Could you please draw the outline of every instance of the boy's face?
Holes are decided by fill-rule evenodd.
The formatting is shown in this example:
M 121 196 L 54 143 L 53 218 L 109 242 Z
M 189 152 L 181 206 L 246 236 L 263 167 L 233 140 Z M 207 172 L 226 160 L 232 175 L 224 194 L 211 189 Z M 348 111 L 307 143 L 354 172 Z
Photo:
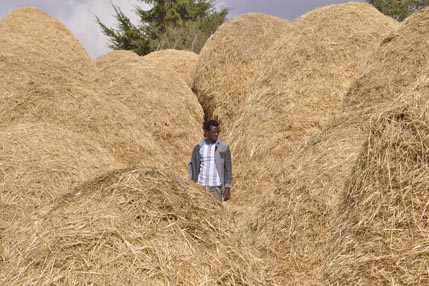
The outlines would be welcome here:
M 219 127 L 214 126 L 210 126 L 210 130 L 209 131 L 205 130 L 205 132 L 204 130 L 205 136 L 210 142 L 215 143 L 218 139 L 220 131 Z

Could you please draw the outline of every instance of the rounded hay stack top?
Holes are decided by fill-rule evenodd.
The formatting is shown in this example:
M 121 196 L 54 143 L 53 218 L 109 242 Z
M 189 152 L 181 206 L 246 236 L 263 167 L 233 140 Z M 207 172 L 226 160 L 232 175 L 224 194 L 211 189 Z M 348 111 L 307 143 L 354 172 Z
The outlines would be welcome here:
M 101 145 L 113 154 L 117 160 L 128 164 L 147 163 L 158 163 L 162 160 L 155 154 L 161 154 L 150 133 L 146 131 L 137 117 L 126 107 L 118 101 L 109 98 L 95 91 L 92 81 L 96 70 L 94 65 L 85 51 L 79 43 L 65 27 L 55 19 L 44 12 L 33 8 L 26 8 L 16 10 L 5 17 L 0 23 L 0 73 L 2 77 L 0 84 L 0 127 L 21 123 L 41 123 L 54 124 L 88 138 Z
M 194 89 L 208 117 L 220 120 L 224 132 L 228 134 L 234 124 L 236 113 L 247 94 L 247 90 L 256 68 L 263 54 L 277 39 L 287 32 L 288 21 L 274 16 L 256 13 L 250 13 L 242 15 L 224 23 L 207 41 L 201 51 L 197 67 Z
M 160 66 L 159 68 L 164 67 L 173 69 L 187 85 L 191 89 L 193 86 L 195 77 L 196 67 L 198 59 L 198 55 L 192 51 L 169 49 L 162 50 L 156 51 L 144 56 L 141 60 Z
M 370 55 L 377 47 L 385 36 L 397 28 L 398 22 L 383 15 L 370 5 L 359 3 L 348 3 L 329 6 L 314 10 L 292 22 L 289 31 L 266 52 L 255 74 L 247 99 L 240 110 L 231 136 L 232 150 L 241 166 L 239 176 L 250 186 L 253 178 L 258 178 L 259 183 L 269 183 L 272 176 L 281 165 L 286 155 L 295 150 L 303 138 L 310 135 L 321 127 L 335 114 L 341 110 L 342 98 Z
M 72 284 L 85 285 L 227 285 L 272 285 L 259 259 L 234 230 L 232 223 L 215 198 L 192 183 L 178 178 L 176 174 L 162 169 L 139 167 L 114 171 L 82 185 L 53 205 L 47 214 L 35 223 L 30 219 L 17 224 L 6 232 L 4 256 L 8 262 L 2 270 L 4 277 L 0 277 L 0 285 L 40 285 L 54 283 L 64 285 Z
M 395 32 L 384 39 L 379 49 L 371 57 L 367 66 L 363 69 L 358 78 L 353 84 L 344 99 L 344 108 L 347 110 L 363 107 L 382 101 L 395 99 L 421 76 L 429 66 L 429 8 L 425 8 L 408 17 Z
M 0 22 L 0 65 L 8 67 L 9 72 L 6 73 L 6 69 L 2 68 L 2 82 L 7 81 L 8 85 L 12 84 L 17 81 L 23 82 L 42 81 L 51 84 L 80 81 L 86 81 L 90 80 L 95 67 L 86 51 L 72 33 L 60 22 L 50 15 L 36 8 L 20 8 L 5 16 Z M 25 76 L 20 73 L 18 66 L 26 66 L 26 71 Z M 28 77 L 28 75 L 33 75 L 33 77 Z
M 196 97 L 191 90 L 179 76 L 180 75 L 166 64 L 162 64 L 157 60 L 147 60 L 131 52 L 113 51 L 104 56 L 112 60 L 112 64 L 104 64 L 104 68 L 99 69 L 95 81 L 101 91 L 111 98 L 120 102 L 129 108 L 134 113 L 146 130 L 152 134 L 154 139 L 165 153 L 166 157 L 170 158 L 171 165 L 184 172 L 193 146 L 202 138 L 201 124 L 203 120 L 203 111 Z M 118 60 L 114 57 L 118 52 Z

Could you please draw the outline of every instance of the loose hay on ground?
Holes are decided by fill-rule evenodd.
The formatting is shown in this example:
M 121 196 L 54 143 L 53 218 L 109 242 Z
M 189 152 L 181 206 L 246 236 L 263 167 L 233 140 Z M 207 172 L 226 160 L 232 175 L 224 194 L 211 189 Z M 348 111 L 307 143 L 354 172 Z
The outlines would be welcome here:
M 192 92 L 173 70 L 165 67 L 154 60 L 141 61 L 141 57 L 134 55 L 124 56 L 120 53 L 121 58 L 99 70 L 95 82 L 104 93 L 115 100 L 119 101 L 132 110 L 142 124 L 153 136 L 159 146 L 163 149 L 173 165 L 184 172 L 193 147 L 202 137 L 202 130 L 203 112 L 196 97 Z M 108 56 L 114 59 L 115 50 Z
M 365 64 L 368 57 L 380 43 L 384 36 L 396 28 L 397 22 L 383 15 L 370 5 L 359 3 L 347 3 L 317 9 L 302 16 L 290 24 L 291 30 L 275 43 L 264 56 L 255 75 L 249 94 L 239 113 L 230 139 L 235 160 L 239 164 L 235 177 L 240 178 L 238 189 L 242 196 L 238 196 L 238 201 L 245 197 L 258 199 L 258 194 L 262 194 L 271 183 L 273 175 L 278 171 L 285 157 L 296 149 L 303 138 L 310 135 L 326 123 L 335 114 L 340 111 L 342 98 L 359 71 Z M 247 186 L 257 186 L 254 191 Z
M 202 50 L 198 61 L 194 89 L 208 117 L 219 119 L 222 124 L 222 130 L 227 135 L 232 128 L 238 109 L 246 96 L 248 87 L 254 74 L 256 68 L 263 54 L 280 37 L 287 32 L 288 22 L 280 18 L 268 15 L 256 13 L 249 13 L 233 19 L 223 24 L 207 41 Z
M 0 84 L 0 127 L 18 123 L 41 122 L 58 125 L 64 128 L 83 135 L 100 144 L 114 154 L 117 159 L 130 164 L 134 164 L 143 161 L 155 163 L 163 160 L 156 155 L 161 154 L 159 147 L 155 144 L 150 133 L 145 130 L 140 119 L 132 115 L 130 110 L 118 102 L 95 92 L 91 83 L 95 68 L 83 49 L 74 37 L 55 19 L 42 11 L 32 8 L 19 9 L 4 17 L 0 23 L 0 73 L 2 77 Z
M 240 241 L 239 237 L 220 205 L 211 195 L 190 182 L 182 180 L 175 174 L 160 169 L 139 167 L 115 171 L 77 188 L 52 207 L 49 213 L 35 221 L 27 220 L 10 228 L 5 239 L 7 246 L 3 254 L 7 261 L 4 271 L 5 275 L 1 285 L 40 285 L 45 284 L 70 285 L 271 285 L 259 260 L 253 255 L 253 251 Z
M 393 103 L 391 108 L 374 117 L 367 142 L 358 159 L 345 187 L 335 225 L 332 229 L 334 237 L 331 241 L 330 255 L 327 259 L 324 276 L 326 285 L 427 285 L 429 281 L 428 215 L 427 208 L 429 197 L 428 191 L 429 163 L 428 153 L 429 113 L 429 79 L 424 76 L 413 90 L 407 92 Z

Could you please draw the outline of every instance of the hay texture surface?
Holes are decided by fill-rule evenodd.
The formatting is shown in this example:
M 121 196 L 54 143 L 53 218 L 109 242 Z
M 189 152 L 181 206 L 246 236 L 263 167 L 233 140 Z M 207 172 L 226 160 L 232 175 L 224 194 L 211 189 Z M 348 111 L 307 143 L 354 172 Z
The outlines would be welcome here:
M 288 24 L 286 20 L 268 15 L 255 13 L 248 13 L 233 19 L 225 23 L 208 39 L 200 53 L 195 80 L 194 89 L 209 119 L 217 119 L 221 121 L 223 131 L 227 135 L 232 128 L 238 109 L 247 95 L 247 90 L 262 56 L 268 48 L 272 46 L 277 39 L 287 32 Z
M 47 215 L 34 222 L 30 221 L 24 222 L 9 230 L 5 239 L 7 246 L 3 254 L 7 261 L 1 285 L 219 285 L 270 285 L 259 262 L 252 253 L 231 230 L 232 226 L 218 202 L 207 192 L 186 181 L 177 178 L 176 174 L 157 169 L 147 168 L 137 168 L 115 171 L 83 185 L 54 205 Z
M 151 64 L 152 65 L 157 65 L 159 69 L 170 68 L 174 70 L 187 85 L 191 89 L 193 86 L 195 77 L 196 67 L 198 59 L 198 55 L 191 51 L 169 49 L 164 50 L 156 51 L 144 56 L 142 60 Z
M 134 164 L 142 161 L 155 162 L 154 155 L 160 153 L 150 134 L 146 131 L 138 118 L 133 115 L 131 111 L 119 102 L 97 93 L 90 83 L 95 69 L 81 46 L 61 24 L 49 15 L 36 9 L 29 8 L 16 10 L 4 18 L 0 23 L 0 72 L 2 76 L 0 83 L 0 126 L 6 126 L 19 123 L 39 123 L 43 122 L 58 125 L 64 128 L 83 135 L 100 144 L 114 154 L 115 158 L 123 162 Z
M 90 58 L 85 50 L 71 32 L 67 30 L 65 26 L 53 17 L 46 13 L 36 8 L 22 8 L 16 10 L 2 18 L 0 25 L 0 68 L 2 71 L 8 68 L 14 71 L 14 77 L 10 78 L 2 75 L 2 81 L 6 87 L 10 79 L 12 87 L 17 80 L 23 84 L 30 84 L 38 81 L 42 79 L 47 82 L 55 83 L 64 81 L 66 79 L 71 80 L 88 81 L 94 71 L 94 66 Z M 26 70 L 22 71 L 19 67 L 26 65 Z
M 365 119 L 371 114 L 370 110 L 349 113 L 345 113 L 335 118 L 322 130 L 313 135 L 297 152 L 287 157 L 280 173 L 276 178 L 275 186 L 269 191 L 264 193 L 263 198 L 249 224 L 255 245 L 265 260 L 270 263 L 275 273 L 275 278 L 278 285 L 320 285 L 321 281 L 323 263 L 326 256 L 331 224 L 336 212 L 337 203 L 343 188 L 344 182 L 348 175 L 365 139 Z
M 345 97 L 344 104 L 346 109 L 355 109 L 361 106 L 367 106 L 377 102 L 395 98 L 417 80 L 417 79 L 428 66 L 429 58 L 428 50 L 429 48 L 429 9 L 425 8 L 406 19 L 398 30 L 384 39 L 382 45 L 370 59 L 367 65 L 358 79 L 354 83 Z
M 196 97 L 192 92 L 174 71 L 161 65 L 156 61 L 149 61 L 143 62 L 136 53 L 123 58 L 123 52 L 119 52 L 119 59 L 99 71 L 95 80 L 101 91 L 114 100 L 117 100 L 129 108 L 143 125 L 153 136 L 158 145 L 164 150 L 174 166 L 181 170 L 186 170 L 186 165 L 190 158 L 193 146 L 202 138 L 202 130 L 203 112 Z M 108 56 L 114 58 L 115 50 Z
M 398 99 L 391 108 L 374 118 L 366 145 L 360 154 L 352 173 L 347 182 L 333 232 L 335 232 L 325 270 L 325 285 L 427 285 L 429 281 L 428 212 L 427 208 L 429 199 L 428 188 L 429 164 L 428 151 L 429 145 L 428 141 L 429 111 L 428 105 L 429 93 L 429 82 L 426 76 L 408 95 Z
M 53 125 L 43 124 L 19 124 L 0 129 L 0 229 L 10 224 L 27 213 L 47 204 L 60 196 L 78 184 L 93 178 L 113 169 L 121 167 L 109 152 L 98 145 L 84 137 Z
M 248 186 L 269 184 L 274 173 L 279 169 L 286 155 L 297 149 L 301 140 L 315 132 L 340 110 L 341 103 L 343 96 L 372 51 L 378 46 L 382 38 L 398 26 L 395 21 L 383 15 L 370 5 L 359 3 L 347 3 L 317 9 L 304 15 L 291 23 L 291 30 L 282 38 L 276 42 L 264 56 L 253 80 L 249 96 L 241 109 L 231 136 L 233 154 L 240 165 L 236 177 L 240 177 Z M 261 187 L 257 193 L 263 193 L 265 188 Z

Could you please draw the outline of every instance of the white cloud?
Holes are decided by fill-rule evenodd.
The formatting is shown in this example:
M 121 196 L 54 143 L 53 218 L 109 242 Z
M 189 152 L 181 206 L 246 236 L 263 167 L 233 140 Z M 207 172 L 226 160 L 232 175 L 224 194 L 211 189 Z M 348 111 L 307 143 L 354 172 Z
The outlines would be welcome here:
M 73 8 L 70 13 L 66 18 L 58 19 L 61 21 L 68 27 L 81 42 L 93 59 L 109 51 L 107 37 L 102 33 L 100 28 L 96 22 L 95 17 L 98 16 L 103 23 L 110 27 L 114 27 L 116 25 L 116 21 L 114 17 L 114 11 L 112 4 L 119 6 L 126 16 L 127 15 L 133 23 L 138 22 L 138 17 L 135 13 L 134 8 L 137 3 L 140 7 L 144 6 L 136 0 L 115 0 L 111 2 L 104 0 L 89 0 L 83 1 L 67 0 L 66 2 Z

